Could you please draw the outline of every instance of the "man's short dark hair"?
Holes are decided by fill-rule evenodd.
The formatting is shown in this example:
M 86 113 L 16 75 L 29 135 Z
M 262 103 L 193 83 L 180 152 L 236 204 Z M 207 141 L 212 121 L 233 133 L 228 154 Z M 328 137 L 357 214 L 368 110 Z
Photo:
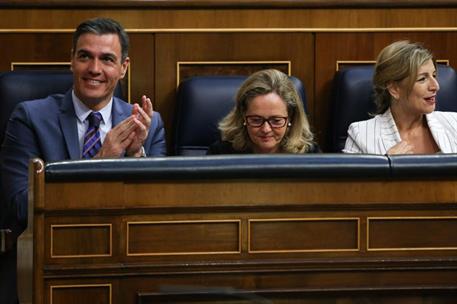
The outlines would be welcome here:
M 117 34 L 121 45 L 121 63 L 128 57 L 129 39 L 127 34 L 122 26 L 116 21 L 112 19 L 108 18 L 93 18 L 95 19 L 90 19 L 83 22 L 77 27 L 73 35 L 72 47 L 74 52 L 76 51 L 76 47 L 78 40 L 81 35 L 89 33 L 98 35 L 111 34 Z

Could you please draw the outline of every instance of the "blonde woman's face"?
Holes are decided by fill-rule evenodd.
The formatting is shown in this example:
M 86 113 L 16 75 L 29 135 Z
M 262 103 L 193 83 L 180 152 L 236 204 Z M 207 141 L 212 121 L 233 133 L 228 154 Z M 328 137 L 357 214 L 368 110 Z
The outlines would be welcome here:
M 273 92 L 268 94 L 258 96 L 251 100 L 246 111 L 245 121 L 245 125 L 255 153 L 275 153 L 279 152 L 280 144 L 287 131 L 289 121 L 286 104 L 278 94 Z
M 439 89 L 439 85 L 436 76 L 436 69 L 432 60 L 429 60 L 419 68 L 412 90 L 407 94 L 406 84 L 402 86 L 399 100 L 401 108 L 408 113 L 417 115 L 430 113 L 434 111 L 436 106 L 436 95 Z

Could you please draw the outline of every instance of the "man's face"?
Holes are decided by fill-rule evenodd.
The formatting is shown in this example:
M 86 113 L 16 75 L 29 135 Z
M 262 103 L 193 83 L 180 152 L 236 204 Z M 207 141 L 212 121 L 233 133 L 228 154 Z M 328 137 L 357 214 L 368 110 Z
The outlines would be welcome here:
M 80 36 L 76 44 L 76 48 L 73 52 L 71 63 L 71 68 L 73 72 L 74 88 L 75 94 L 85 105 L 94 110 L 98 110 L 104 107 L 110 101 L 118 81 L 124 77 L 129 63 L 129 57 L 121 63 L 121 45 L 117 34 L 107 34 L 99 35 L 88 33 Z

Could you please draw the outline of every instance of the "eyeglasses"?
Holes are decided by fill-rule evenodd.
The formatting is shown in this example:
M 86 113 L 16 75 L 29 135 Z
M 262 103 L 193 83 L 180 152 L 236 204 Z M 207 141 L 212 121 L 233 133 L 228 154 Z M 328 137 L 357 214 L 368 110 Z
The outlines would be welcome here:
M 253 115 L 249 115 L 245 117 L 246 123 L 248 126 L 255 127 L 261 127 L 267 121 L 271 128 L 281 128 L 285 126 L 287 122 L 288 117 L 273 116 L 271 117 L 265 118 L 261 116 Z

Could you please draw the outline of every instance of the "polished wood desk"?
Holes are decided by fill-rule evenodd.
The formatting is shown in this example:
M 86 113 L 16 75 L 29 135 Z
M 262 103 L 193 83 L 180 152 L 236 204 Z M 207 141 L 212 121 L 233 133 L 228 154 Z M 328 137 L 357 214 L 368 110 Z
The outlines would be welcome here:
M 442 170 L 434 164 L 418 171 L 408 161 L 396 168 L 395 162 L 383 156 L 358 157 L 341 155 L 303 156 L 291 157 L 204 157 L 84 161 L 47 164 L 35 159 L 31 167 L 30 209 L 35 214 L 23 239 L 33 235 L 33 303 L 191 303 L 235 301 L 241 303 L 343 303 L 453 303 L 457 297 L 457 173 L 452 169 Z M 456 166 L 455 157 L 449 162 Z

